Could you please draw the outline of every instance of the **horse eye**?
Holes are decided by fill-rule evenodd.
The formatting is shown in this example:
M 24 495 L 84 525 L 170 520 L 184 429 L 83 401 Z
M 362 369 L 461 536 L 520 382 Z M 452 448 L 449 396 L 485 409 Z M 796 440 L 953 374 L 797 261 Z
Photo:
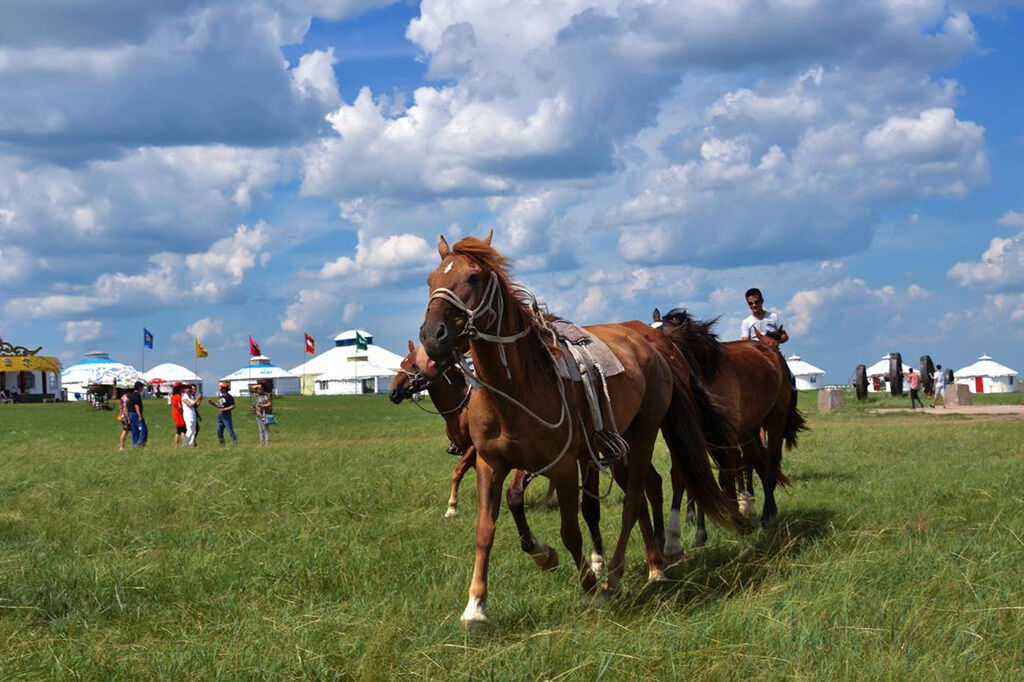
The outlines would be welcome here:
M 480 280 L 480 275 L 477 273 L 471 273 L 468 278 L 468 283 L 473 286 L 479 285 Z

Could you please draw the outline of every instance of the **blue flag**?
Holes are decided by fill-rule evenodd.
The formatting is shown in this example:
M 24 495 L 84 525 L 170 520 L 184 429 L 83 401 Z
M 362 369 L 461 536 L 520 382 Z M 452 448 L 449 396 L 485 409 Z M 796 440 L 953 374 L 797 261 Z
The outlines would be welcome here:
M 145 348 L 153 349 L 153 335 L 149 330 L 144 327 L 144 331 L 143 342 Z

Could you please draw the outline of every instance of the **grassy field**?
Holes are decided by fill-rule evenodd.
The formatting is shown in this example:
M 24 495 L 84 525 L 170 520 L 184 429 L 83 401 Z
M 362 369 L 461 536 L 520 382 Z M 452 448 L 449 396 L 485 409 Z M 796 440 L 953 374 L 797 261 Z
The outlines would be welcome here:
M 870 413 L 870 407 L 905 405 L 909 399 L 876 398 L 830 415 L 818 415 L 812 393 L 801 398 L 812 429 L 784 462 L 794 488 L 779 495 L 780 517 L 773 527 L 742 537 L 711 528 L 710 544 L 670 571 L 670 582 L 649 586 L 636 532 L 622 592 L 601 610 L 587 610 L 558 539 L 556 514 L 528 508 L 538 536 L 560 549 L 563 565 L 541 574 L 520 550 L 507 510 L 503 510 L 492 558 L 488 629 L 468 634 L 458 626 L 471 573 L 475 501 L 474 474 L 467 476 L 459 518 L 443 520 L 450 467 L 440 418 L 375 397 L 277 399 L 273 446 L 258 450 L 252 417 L 238 419 L 241 447 L 218 449 L 209 407 L 198 450 L 172 450 L 169 408 L 158 402 L 147 403 L 152 445 L 142 451 L 116 451 L 119 428 L 111 413 L 95 413 L 80 404 L 2 406 L 0 415 L 0 680 L 16 679 L 591 679 L 1020 679 L 1024 659 L 1024 420 Z M 605 539 L 616 533 L 619 499 L 614 493 L 603 506 Z M 662 446 L 655 461 L 668 474 Z M 544 492 L 530 489 L 529 506 Z

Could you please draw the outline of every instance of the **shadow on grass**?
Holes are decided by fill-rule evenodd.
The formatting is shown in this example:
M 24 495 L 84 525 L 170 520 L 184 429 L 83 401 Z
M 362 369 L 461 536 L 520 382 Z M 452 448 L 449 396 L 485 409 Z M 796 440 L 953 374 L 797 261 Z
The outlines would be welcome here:
M 786 564 L 823 539 L 834 533 L 832 509 L 813 508 L 794 511 L 782 512 L 769 527 L 754 531 L 753 537 L 741 538 L 738 545 L 715 546 L 698 549 L 688 548 L 686 561 L 667 570 L 668 581 L 648 584 L 625 608 L 643 605 L 652 599 L 662 600 L 667 596 L 673 597 L 683 604 L 701 603 L 726 598 L 764 583 L 768 579 L 774 580 L 789 569 Z

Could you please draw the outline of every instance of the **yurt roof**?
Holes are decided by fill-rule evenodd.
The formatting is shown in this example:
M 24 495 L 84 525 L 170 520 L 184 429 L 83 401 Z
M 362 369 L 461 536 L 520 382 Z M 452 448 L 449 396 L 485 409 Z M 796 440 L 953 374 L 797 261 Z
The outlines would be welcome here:
M 889 371 L 890 354 L 885 354 L 882 359 L 866 368 L 866 376 L 886 375 Z M 902 371 L 907 374 L 912 367 L 903 362 L 902 365 Z
M 114 379 L 120 383 L 131 381 L 142 380 L 142 375 L 133 367 L 110 359 L 108 353 L 97 351 L 92 351 L 86 355 L 85 359 L 65 369 L 61 374 L 61 384 L 78 384 L 87 385 L 91 383 L 112 383 Z
M 222 381 L 256 380 L 284 378 L 297 378 L 297 376 L 281 368 L 268 363 L 263 363 L 247 365 L 220 379 Z
M 976 362 L 954 372 L 955 376 L 959 378 L 985 376 L 993 377 L 1012 376 L 1017 376 L 1018 372 L 995 361 L 990 356 L 982 354 Z
M 394 369 L 368 362 L 361 362 L 357 363 L 347 363 L 356 367 L 343 367 L 338 370 L 324 373 L 316 377 L 316 381 L 339 381 L 370 378 L 375 377 L 386 376 L 390 377 L 396 374 L 396 370 Z
M 803 360 L 797 354 L 793 354 L 787 358 L 787 363 L 791 372 L 796 376 L 817 375 L 825 375 L 825 371 Z
M 203 381 L 202 377 L 196 374 L 191 370 L 183 366 L 172 363 L 163 363 L 146 371 L 143 376 L 145 381 L 150 382 L 156 379 L 160 379 L 166 382 L 187 381 L 194 382 Z
M 371 342 L 369 342 L 366 350 L 360 350 L 353 344 L 334 346 L 304 363 L 294 366 L 289 370 L 295 375 L 330 375 L 353 376 L 352 364 L 356 361 L 349 358 L 359 357 L 358 365 L 372 364 L 380 368 L 387 368 L 387 373 L 394 374 L 400 366 L 403 357 Z M 355 339 L 356 330 L 349 330 L 336 336 L 335 341 Z M 372 336 L 369 332 L 358 330 L 361 335 L 370 340 Z M 364 368 L 360 367 L 357 371 L 363 373 Z M 378 373 L 366 376 L 380 376 Z

